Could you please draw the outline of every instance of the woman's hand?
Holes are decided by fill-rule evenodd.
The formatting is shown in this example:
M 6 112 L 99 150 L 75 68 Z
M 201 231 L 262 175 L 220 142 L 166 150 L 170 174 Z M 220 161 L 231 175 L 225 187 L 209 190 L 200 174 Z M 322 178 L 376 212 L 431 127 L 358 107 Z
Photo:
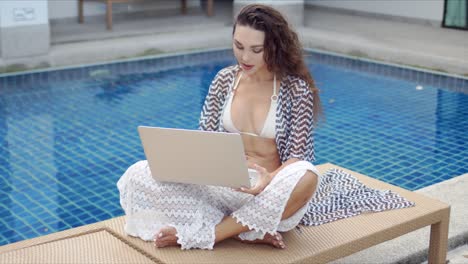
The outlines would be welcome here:
M 242 187 L 235 190 L 242 192 L 254 195 L 256 195 L 262 192 L 271 181 L 273 177 L 274 176 L 265 169 L 265 168 L 260 166 L 256 164 L 254 164 L 251 168 L 255 169 L 258 173 L 258 177 L 255 186 L 249 189 L 249 188 Z

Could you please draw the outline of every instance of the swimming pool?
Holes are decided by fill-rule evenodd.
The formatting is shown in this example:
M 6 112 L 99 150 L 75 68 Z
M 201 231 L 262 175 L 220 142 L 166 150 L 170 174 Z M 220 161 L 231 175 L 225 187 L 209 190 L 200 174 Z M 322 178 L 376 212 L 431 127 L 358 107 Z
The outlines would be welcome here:
M 137 125 L 146 125 L 195 129 L 198 125 L 198 116 L 210 82 L 218 70 L 235 62 L 229 49 L 206 52 L 150 58 L 99 65 L 0 76 L 0 245 L 5 244 L 103 220 L 124 214 L 120 208 L 116 182 L 128 166 L 144 157 L 136 129 Z M 309 66 L 320 89 L 327 120 L 316 131 L 317 164 L 330 162 L 412 190 L 433 184 L 468 172 L 468 150 L 466 144 L 468 137 L 468 80 L 419 71 L 324 53 L 308 52 Z

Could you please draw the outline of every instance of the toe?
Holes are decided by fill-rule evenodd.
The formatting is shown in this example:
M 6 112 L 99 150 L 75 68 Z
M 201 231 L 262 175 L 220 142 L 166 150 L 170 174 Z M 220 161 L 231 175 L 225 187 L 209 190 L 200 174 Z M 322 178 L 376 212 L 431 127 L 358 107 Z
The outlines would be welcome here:
M 166 235 L 164 230 L 162 229 L 161 229 L 153 236 L 153 240 L 155 241 L 159 240 L 165 236 Z
M 276 248 L 283 249 L 285 248 L 285 245 L 283 241 L 275 241 L 273 244 Z
M 168 245 L 167 241 L 160 241 L 162 242 L 158 242 L 158 247 L 161 248 L 166 247 Z
M 155 247 L 158 248 L 161 246 L 161 242 L 157 241 L 155 241 L 154 244 Z
M 281 249 L 285 249 L 286 247 L 286 246 L 283 241 L 280 241 L 279 245 Z
M 285 247 L 285 245 L 282 237 L 280 233 L 276 233 L 273 237 L 273 241 L 272 241 L 274 246 L 278 248 L 284 249 Z
M 159 242 L 163 243 L 176 241 L 177 239 L 177 237 L 173 235 L 168 235 L 166 236 L 165 236 L 157 240 Z
M 176 231 L 175 228 L 171 227 L 163 227 L 155 234 L 154 239 L 159 240 L 169 235 L 175 235 Z

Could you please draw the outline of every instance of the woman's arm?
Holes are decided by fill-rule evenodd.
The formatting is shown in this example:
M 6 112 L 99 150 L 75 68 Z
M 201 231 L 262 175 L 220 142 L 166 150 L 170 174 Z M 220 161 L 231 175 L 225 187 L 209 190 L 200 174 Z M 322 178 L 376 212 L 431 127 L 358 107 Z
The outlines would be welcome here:
M 315 161 L 314 136 L 314 124 L 313 101 L 313 93 L 307 86 L 303 93 L 299 97 L 294 99 L 292 103 L 291 114 L 290 121 L 291 119 L 290 132 L 287 138 L 285 154 L 284 156 L 286 161 L 288 161 L 294 158 L 311 162 Z

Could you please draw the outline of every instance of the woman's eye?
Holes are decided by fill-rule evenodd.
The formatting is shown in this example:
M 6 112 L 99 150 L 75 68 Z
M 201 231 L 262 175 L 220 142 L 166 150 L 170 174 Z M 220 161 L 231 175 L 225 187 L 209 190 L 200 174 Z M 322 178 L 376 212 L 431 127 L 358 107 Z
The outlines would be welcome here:
M 244 48 L 241 47 L 236 45 L 236 49 L 237 48 L 241 50 Z
M 259 50 L 253 50 L 254 53 L 260 53 L 264 50 L 261 49 L 257 49 Z

